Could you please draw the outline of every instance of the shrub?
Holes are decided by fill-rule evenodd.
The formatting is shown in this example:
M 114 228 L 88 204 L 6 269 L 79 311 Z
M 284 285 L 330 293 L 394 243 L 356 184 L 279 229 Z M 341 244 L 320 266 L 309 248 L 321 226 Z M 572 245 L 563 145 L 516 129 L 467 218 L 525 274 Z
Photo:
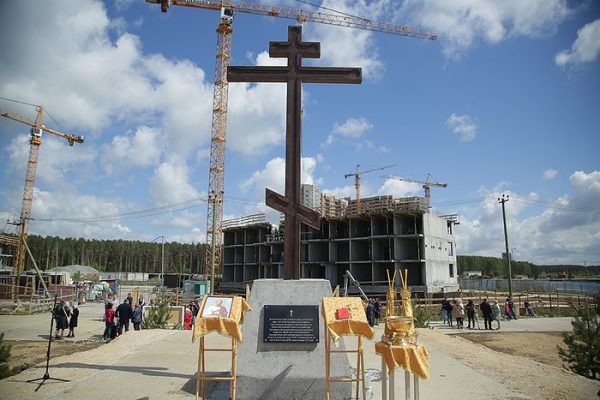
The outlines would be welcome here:
M 15 374 L 20 370 L 17 367 L 11 368 L 7 365 L 10 358 L 11 354 L 10 355 L 11 346 L 3 344 L 4 332 L 0 333 L 0 380 Z
M 413 309 L 414 325 L 417 328 L 425 328 L 429 327 L 429 323 L 437 314 L 437 307 L 429 307 L 426 305 L 417 304 L 413 300 L 412 304 Z
M 582 308 L 577 310 L 577 314 L 571 323 L 573 327 L 573 333 L 563 332 L 563 342 L 567 345 L 567 349 L 558 347 L 559 355 L 563 361 L 567 363 L 565 367 L 583 376 L 594 379 L 600 379 L 600 324 L 598 319 L 594 313 L 587 308 Z
M 161 297 L 157 297 L 153 307 L 149 307 L 148 315 L 144 319 L 142 325 L 143 329 L 163 329 L 167 328 L 168 322 L 171 315 L 170 304 L 167 298 Z

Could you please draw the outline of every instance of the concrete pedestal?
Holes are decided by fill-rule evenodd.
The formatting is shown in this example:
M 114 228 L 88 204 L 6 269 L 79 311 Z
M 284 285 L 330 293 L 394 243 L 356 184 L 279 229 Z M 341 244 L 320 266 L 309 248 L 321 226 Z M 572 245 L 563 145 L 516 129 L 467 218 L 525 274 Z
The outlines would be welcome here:
M 321 314 L 322 298 L 333 294 L 328 280 L 313 279 L 291 280 L 260 279 L 254 281 L 249 302 L 253 310 L 245 315 L 244 322 L 242 326 L 243 340 L 238 349 L 238 371 L 237 376 L 238 400 L 265 400 L 269 399 L 294 400 L 321 400 L 325 398 L 325 354 L 324 321 Z M 301 343 L 263 343 L 263 331 L 264 305 L 319 305 L 319 342 L 307 344 Z M 334 354 L 332 358 L 332 376 L 351 376 L 350 366 L 346 354 Z M 347 383 L 333 383 L 331 393 L 331 399 L 341 400 L 351 398 L 351 385 Z

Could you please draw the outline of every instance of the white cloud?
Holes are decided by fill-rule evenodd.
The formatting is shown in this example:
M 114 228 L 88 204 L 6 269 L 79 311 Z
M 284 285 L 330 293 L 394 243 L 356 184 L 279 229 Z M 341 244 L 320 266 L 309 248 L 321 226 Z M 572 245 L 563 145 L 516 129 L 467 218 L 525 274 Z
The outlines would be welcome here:
M 356 194 L 355 185 L 346 185 L 342 187 L 338 187 L 330 189 L 323 189 L 323 193 L 334 196 L 340 198 L 344 198 L 349 197 L 355 200 Z M 369 195 L 368 187 L 365 185 L 361 185 L 361 198 Z
M 600 171 L 585 172 L 576 170 L 570 178 L 573 194 L 561 196 L 551 201 L 541 201 L 536 193 L 521 195 L 504 191 L 510 194 L 510 199 L 506 206 L 510 248 L 516 248 L 520 258 L 538 263 L 548 264 L 571 263 L 582 263 L 586 260 L 600 260 L 600 250 L 597 245 L 600 238 Z M 471 206 L 460 209 L 460 225 L 457 229 L 457 244 L 460 254 L 486 255 L 499 257 L 504 250 L 504 244 L 501 208 L 496 198 L 501 186 L 490 189 L 483 188 L 479 194 L 487 197 L 479 210 Z
M 561 67 L 565 67 L 571 64 L 577 65 L 585 63 L 594 62 L 600 53 L 600 19 L 596 19 L 595 21 L 587 24 L 577 32 L 577 38 L 572 45 L 570 50 L 563 50 L 555 55 L 555 63 Z
M 56 235 L 58 231 L 62 237 L 70 237 L 99 238 L 112 239 L 130 237 L 131 229 L 125 223 L 113 218 L 98 218 L 98 217 L 118 214 L 126 209 L 125 205 L 110 199 L 86 195 L 80 195 L 70 192 L 50 192 L 35 189 L 32 210 L 32 220 L 30 226 L 30 232 L 43 236 L 50 235 Z M 72 222 L 61 220 L 67 218 L 86 219 L 86 222 Z
M 551 180 L 555 178 L 558 173 L 558 171 L 551 168 L 546 170 L 545 170 L 543 174 L 543 179 L 546 180 Z
M 263 154 L 274 147 L 283 143 L 285 135 L 286 94 L 286 86 L 280 83 L 260 84 L 238 83 L 229 83 L 228 134 L 227 148 L 248 156 Z M 262 52 L 257 56 L 256 65 L 264 66 L 285 65 L 286 59 L 270 58 L 267 52 Z
M 335 123 L 333 128 L 333 132 L 341 136 L 353 138 L 359 138 L 366 132 L 372 130 L 373 126 L 366 118 L 361 117 L 359 118 L 348 118 L 343 124 Z
M 452 113 L 448 118 L 446 122 L 447 126 L 455 133 L 458 135 L 461 141 L 469 142 L 474 139 L 477 133 L 478 127 L 474 118 L 468 115 L 459 115 Z
M 386 179 L 384 183 L 378 190 L 378 195 L 391 195 L 396 197 L 422 196 L 422 185 L 412 182 L 400 181 L 396 179 L 390 179 Z
M 312 24 L 305 27 L 304 41 L 321 41 L 321 58 L 317 64 L 339 67 L 358 67 L 362 68 L 363 79 L 379 79 L 383 76 L 385 69 L 383 63 L 380 59 L 373 38 L 373 32 L 367 30 L 353 29 L 336 26 L 320 24 Z M 324 0 L 322 6 L 369 19 L 375 20 L 385 17 L 384 12 L 389 5 L 389 1 L 385 0 L 365 2 L 366 1 L 351 2 L 347 0 Z
M 110 173 L 114 173 L 119 171 L 124 167 L 130 166 L 145 167 L 155 165 L 160 161 L 161 147 L 159 137 L 160 133 L 158 129 L 148 127 L 144 126 L 140 126 L 133 135 L 123 136 L 118 135 L 113 137 L 112 142 L 104 148 L 103 153 L 104 167 Z
M 264 196 L 265 187 L 281 194 L 285 194 L 285 159 L 278 157 L 268 161 L 263 170 L 256 171 L 252 173 L 251 177 L 240 185 L 240 190 L 246 193 L 251 191 L 260 196 Z M 301 164 L 302 173 L 301 174 L 301 183 L 308 184 L 314 184 L 314 175 L 317 164 L 317 158 L 309 157 L 302 157 Z
M 189 183 L 189 174 L 187 166 L 180 160 L 173 160 L 168 162 L 164 162 L 159 165 L 149 183 L 149 191 L 153 199 L 160 205 L 180 203 L 200 197 L 200 193 Z
M 115 122 L 128 128 L 151 123 L 166 134 L 166 151 L 187 155 L 210 137 L 212 85 L 204 80 L 204 72 L 186 60 L 168 60 L 161 55 L 143 54 L 139 37 L 123 31 L 127 28 L 108 17 L 103 3 L 91 0 L 67 0 L 59 2 L 37 4 L 12 1 L 4 4 L 0 26 L 0 45 L 3 49 L 0 59 L 0 91 L 4 96 L 42 104 L 69 129 L 74 129 L 89 137 L 99 136 L 104 128 Z M 36 24 L 22 23 L 34 19 Z
M 407 0 L 397 10 L 397 19 L 410 19 L 420 26 L 436 33 L 443 45 L 443 52 L 445 56 L 451 59 L 459 58 L 480 39 L 489 43 L 495 44 L 511 37 L 538 37 L 554 33 L 558 25 L 567 18 L 571 11 L 566 1 L 562 0 L 532 0 L 528 1 L 514 0 L 495 1 L 491 0 L 471 0 L 449 1 L 427 0 Z
M 42 143 L 39 150 L 38 165 L 36 176 L 36 185 L 52 185 L 55 189 L 60 190 L 71 187 L 75 180 L 84 178 L 88 172 L 84 167 L 93 162 L 96 156 L 96 151 L 85 143 L 70 146 L 63 140 L 50 134 L 43 134 Z M 24 178 L 30 150 L 29 135 L 19 135 L 13 139 L 6 148 L 10 162 L 8 164 L 15 174 Z M 21 191 L 23 181 L 19 181 L 19 185 Z

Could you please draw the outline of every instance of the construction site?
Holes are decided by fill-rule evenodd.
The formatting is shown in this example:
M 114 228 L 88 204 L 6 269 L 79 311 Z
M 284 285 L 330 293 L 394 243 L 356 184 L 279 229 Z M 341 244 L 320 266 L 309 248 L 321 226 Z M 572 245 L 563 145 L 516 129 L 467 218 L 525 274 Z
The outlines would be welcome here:
M 255 238 L 240 239 L 239 234 L 231 241 L 229 232 L 225 235 L 223 216 L 225 181 L 225 163 L 229 82 L 227 78 L 227 71 L 230 64 L 234 14 L 241 13 L 288 19 L 300 24 L 313 23 L 364 30 L 417 39 L 436 40 L 435 34 L 416 27 L 366 19 L 328 9 L 318 11 L 269 5 L 258 2 L 233 4 L 230 0 L 220 2 L 175 0 L 145 0 L 158 5 L 163 13 L 176 6 L 218 12 L 216 59 L 214 70 L 214 82 L 206 215 L 206 250 L 203 276 L 211 282 L 210 292 L 217 290 L 214 285 L 222 275 L 223 289 L 227 290 L 258 277 L 279 277 L 281 265 L 277 248 L 282 238 L 268 232 L 274 230 L 261 222 Z M 432 273 L 426 269 L 438 261 L 432 252 L 434 243 L 425 243 L 431 224 L 447 227 L 447 219 L 431 223 L 429 210 L 422 199 L 395 200 L 390 197 L 375 199 L 365 199 L 365 213 L 360 209 L 360 174 L 385 168 L 361 171 L 357 167 L 356 172 L 348 174 L 346 178 L 354 176 L 357 192 L 356 201 L 348 202 L 323 196 L 319 206 L 324 218 L 321 230 L 302 233 L 314 236 L 314 242 L 303 251 L 307 254 L 302 275 L 326 277 L 335 285 L 341 272 L 348 268 L 375 287 L 385 274 L 385 270 L 404 264 L 414 271 L 414 283 L 424 290 L 437 290 L 445 287 L 457 288 L 454 273 L 446 279 L 439 273 Z M 43 133 L 67 140 L 69 146 L 85 142 L 82 136 L 62 132 L 46 126 L 44 120 L 47 112 L 43 106 L 5 98 L 12 102 L 36 107 L 35 121 L 9 110 L 0 109 L 0 116 L 30 127 L 30 149 L 26 170 L 20 217 L 11 223 L 16 227 L 16 233 L 0 234 L 2 257 L 10 267 L 2 278 L 0 291 L 5 299 L 12 298 L 18 311 L 21 299 L 31 300 L 38 297 L 42 302 L 54 292 L 48 288 L 49 278 L 43 276 L 27 245 L 28 230 L 31 218 L 34 188 Z M 30 258 L 34 267 L 30 274 L 25 274 L 25 257 Z M 441 253 L 448 245 L 446 238 L 434 242 Z M 243 248 L 241 257 L 237 248 L 231 256 L 231 246 L 247 245 L 247 257 Z M 444 268 L 456 269 L 455 257 Z M 378 239 L 371 239 L 369 231 L 377 232 Z M 255 248 L 256 258 L 254 263 L 251 248 Z M 227 246 L 227 261 L 222 259 Z M 267 236 L 274 241 L 266 242 Z
M 429 197 L 394 198 L 390 196 L 381 196 L 356 200 L 340 199 L 318 192 L 313 185 L 302 185 L 302 197 L 304 205 L 318 211 L 322 218 L 319 230 L 303 227 L 301 235 L 301 278 L 329 279 L 332 286 L 343 285 L 347 270 L 359 282 L 367 293 L 385 293 L 388 273 L 400 268 L 409 270 L 409 283 L 414 292 L 453 292 L 458 289 L 456 255 L 455 227 L 459 222 L 456 215 L 437 215 L 429 206 Z M 223 276 L 220 286 L 224 289 L 241 289 L 254 279 L 283 277 L 283 222 L 276 226 L 267 222 L 264 214 L 224 221 L 223 266 Z M 350 292 L 356 292 L 356 288 L 350 288 Z

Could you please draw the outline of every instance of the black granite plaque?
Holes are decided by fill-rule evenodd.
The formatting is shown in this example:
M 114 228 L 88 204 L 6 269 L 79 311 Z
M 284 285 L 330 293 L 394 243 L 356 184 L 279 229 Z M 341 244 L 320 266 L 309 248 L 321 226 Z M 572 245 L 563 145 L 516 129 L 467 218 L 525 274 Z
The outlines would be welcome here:
M 268 343 L 319 343 L 319 306 L 301 305 L 265 305 L 264 310 L 263 333 L 263 342 Z

